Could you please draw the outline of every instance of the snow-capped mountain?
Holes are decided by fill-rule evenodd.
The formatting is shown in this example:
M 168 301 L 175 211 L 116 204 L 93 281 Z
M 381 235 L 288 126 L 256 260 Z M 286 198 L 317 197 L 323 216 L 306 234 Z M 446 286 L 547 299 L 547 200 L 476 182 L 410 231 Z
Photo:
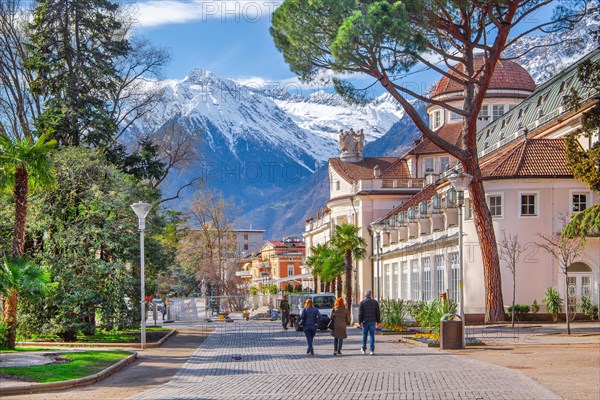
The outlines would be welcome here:
M 262 92 L 227 79 L 221 78 L 207 71 L 196 69 L 181 81 L 171 80 L 158 83 L 164 91 L 164 97 L 160 106 L 141 123 L 151 129 L 158 130 L 165 122 L 175 120 L 184 125 L 189 133 L 196 136 L 211 149 L 224 148 L 232 156 L 232 160 L 240 160 L 244 158 L 244 153 L 250 151 L 249 143 L 254 142 L 264 148 L 277 152 L 282 157 L 293 161 L 308 171 L 313 171 L 319 161 L 323 161 L 333 153 L 334 146 L 331 141 L 310 133 L 298 127 L 286 112 Z
M 525 67 L 537 84 L 543 83 L 593 50 L 598 46 L 598 42 L 593 38 L 592 32 L 600 30 L 600 20 L 597 13 L 590 13 L 577 23 L 572 30 L 551 33 L 544 35 L 534 35 L 526 36 L 507 48 L 503 54 L 504 58 L 512 59 L 516 57 L 515 61 Z M 589 7 L 598 7 L 598 1 L 594 0 L 589 2 Z
M 171 80 L 151 83 L 162 88 L 163 98 L 160 104 L 151 114 L 136 122 L 130 133 L 178 131 L 192 139 L 197 158 L 173 173 L 162 187 L 167 196 L 194 178 L 202 178 L 207 186 L 219 189 L 227 197 L 233 197 L 243 213 L 270 201 L 276 192 L 297 184 L 300 180 L 314 172 L 321 165 L 326 165 L 327 159 L 338 155 L 337 136 L 340 129 L 363 129 L 368 143 L 384 135 L 403 115 L 401 108 L 393 103 L 388 95 L 381 96 L 366 105 L 356 106 L 348 105 L 339 95 L 316 91 L 308 97 L 294 96 L 284 93 L 278 94 L 240 84 L 197 68 L 182 80 Z
M 296 124 L 307 131 L 337 143 L 340 130 L 348 130 L 352 128 L 357 131 L 363 128 L 365 135 L 365 141 L 368 143 L 377 139 L 385 134 L 404 114 L 404 110 L 387 92 L 364 105 L 349 104 L 337 94 L 330 93 L 320 90 L 307 96 L 295 95 L 281 96 L 274 99 L 275 103 L 289 114 Z

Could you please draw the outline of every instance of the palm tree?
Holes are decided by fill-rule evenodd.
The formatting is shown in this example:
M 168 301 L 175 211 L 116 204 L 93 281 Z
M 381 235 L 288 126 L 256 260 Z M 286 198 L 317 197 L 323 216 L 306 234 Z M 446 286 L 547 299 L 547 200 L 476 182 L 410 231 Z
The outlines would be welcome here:
M 338 249 L 329 247 L 324 256 L 321 274 L 323 281 L 327 283 L 332 283 L 336 280 L 336 296 L 341 298 L 342 292 L 342 275 L 345 269 L 345 265 L 344 254 L 340 251 Z
M 311 255 L 306 259 L 305 264 L 312 269 L 312 273 L 314 277 L 315 281 L 315 289 L 316 287 L 316 279 L 321 276 L 323 269 L 324 262 L 326 258 L 326 255 L 329 250 L 329 243 L 324 243 L 322 244 L 318 244 L 315 246 L 311 246 L 310 251 Z
M 17 301 L 19 295 L 32 295 L 45 293 L 48 284 L 50 280 L 47 270 L 39 267 L 37 265 L 23 257 L 5 258 L 0 266 L 0 294 L 5 297 L 4 310 L 4 323 L 8 329 L 8 334 L 6 340 L 6 347 L 9 349 L 14 349 L 16 341 L 17 309 Z
M 15 204 L 12 249 L 11 255 L 17 259 L 25 254 L 25 237 L 27 218 L 29 188 L 35 189 L 51 183 L 54 175 L 51 166 L 49 153 L 56 145 L 55 140 L 47 141 L 45 135 L 41 135 L 35 143 L 29 137 L 12 140 L 6 132 L 1 132 L 0 137 L 0 189 L 5 188 L 12 189 Z M 8 345 L 14 349 L 16 333 L 17 290 L 7 290 L 3 295 L 4 299 L 4 323 L 9 329 Z M 4 278 L 1 285 L 5 287 Z
M 56 144 L 55 140 L 46 141 L 45 135 L 41 135 L 35 143 L 29 138 L 12 140 L 7 133 L 0 133 L 0 188 L 12 188 L 15 202 L 12 251 L 13 256 L 18 257 L 24 254 L 25 231 L 27 220 L 28 196 L 30 187 L 34 189 L 49 184 L 53 181 L 53 171 L 51 167 L 49 154 Z
M 358 235 L 360 228 L 352 224 L 346 223 L 335 227 L 335 231 L 330 242 L 333 247 L 339 250 L 344 254 L 345 268 L 345 281 L 344 290 L 346 297 L 346 303 L 349 310 L 352 303 L 352 265 L 353 259 L 363 259 L 366 255 L 366 241 L 362 237 Z

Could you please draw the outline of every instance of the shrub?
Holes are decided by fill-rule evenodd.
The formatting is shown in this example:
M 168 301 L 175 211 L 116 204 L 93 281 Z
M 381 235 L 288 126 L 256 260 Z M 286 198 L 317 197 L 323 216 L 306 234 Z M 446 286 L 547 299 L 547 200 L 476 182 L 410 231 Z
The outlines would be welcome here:
M 515 318 L 520 321 L 524 319 L 526 314 L 530 312 L 530 307 L 529 305 L 519 304 L 515 304 L 514 306 Z M 513 308 L 514 307 L 510 306 L 508 308 L 508 315 L 510 319 L 512 316 Z
M 407 311 L 406 304 L 405 300 L 381 300 L 381 320 L 383 325 L 389 327 L 399 327 L 405 325 L 405 320 Z
M 589 296 L 583 296 L 579 305 L 578 306 L 579 311 L 585 314 L 588 318 L 593 319 L 597 318 L 598 311 L 598 307 L 593 305 Z
M 544 297 L 543 302 L 546 306 L 548 313 L 552 315 L 553 321 L 557 321 L 561 312 L 562 314 L 563 306 L 563 301 L 558 291 L 552 287 L 548 287 Z
M 433 299 L 430 302 L 424 303 L 417 317 L 417 321 L 422 328 L 428 328 L 435 333 L 439 333 L 440 329 L 440 319 L 446 314 L 456 314 L 457 304 L 451 300 L 442 302 L 437 299 Z
M 540 307 L 536 299 L 534 299 L 532 304 L 531 305 L 531 313 L 536 314 L 538 312 L 539 312 Z
M 407 312 L 414 321 L 417 321 L 422 309 L 423 308 L 425 303 L 423 301 L 413 300 L 408 300 L 410 301 L 406 301 L 406 306 Z
M 8 340 L 8 328 L 1 320 L 0 323 L 0 349 L 5 349 L 7 348 Z
M 254 287 L 250 287 L 249 292 L 249 294 L 253 296 L 258 294 L 258 288 L 257 288 L 253 286 Z

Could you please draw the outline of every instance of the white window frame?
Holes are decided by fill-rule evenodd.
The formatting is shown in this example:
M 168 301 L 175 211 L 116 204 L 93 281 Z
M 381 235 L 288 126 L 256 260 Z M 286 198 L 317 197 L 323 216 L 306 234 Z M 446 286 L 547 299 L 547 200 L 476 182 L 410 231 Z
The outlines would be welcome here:
M 450 157 L 448 156 L 443 156 L 441 157 L 440 158 L 440 171 L 438 172 L 442 173 L 449 169 L 450 169 Z M 447 160 L 447 162 L 444 162 L 444 160 Z
M 392 274 L 391 265 L 390 263 L 386 263 L 385 265 L 384 263 L 384 298 L 387 299 L 391 299 L 391 289 Z
M 464 215 L 464 220 L 472 220 L 473 218 L 472 206 L 470 198 L 466 197 L 465 196 L 464 203 L 465 210 Z
M 450 274 L 449 298 L 457 303 L 460 302 L 459 295 L 460 267 L 459 252 L 452 252 L 448 254 L 448 259 Z M 453 264 L 452 262 L 454 257 L 455 259 Z
M 443 123 L 443 119 L 442 110 L 436 110 L 432 112 L 431 117 L 431 129 L 435 130 L 442 126 Z
M 399 297 L 399 277 L 400 273 L 399 268 L 399 262 L 395 262 L 391 264 L 392 266 L 393 273 L 392 278 L 392 292 L 391 294 L 393 299 L 398 299 Z
M 288 265 L 288 276 L 293 276 L 294 274 L 295 264 L 290 264 L 292 265 Z M 290 272 L 291 270 L 291 274 Z
M 495 121 L 500 118 L 505 114 L 505 104 L 493 104 L 492 107 L 492 114 L 491 112 L 492 121 Z M 500 110 L 501 107 L 502 114 L 496 115 L 499 114 L 495 111 Z
M 410 261 L 411 291 L 411 300 L 421 300 L 421 291 L 420 276 L 419 259 L 413 259 Z
M 478 116 L 478 118 L 485 118 L 489 117 L 489 105 L 487 104 L 485 104 L 481 106 Z
M 520 218 L 540 218 L 540 195 L 539 191 L 518 191 L 518 209 L 517 211 Z M 522 195 L 534 195 L 534 208 L 535 214 L 522 214 Z
M 500 215 L 492 215 L 493 220 L 494 219 L 503 219 L 504 215 L 504 205 L 505 205 L 503 192 L 498 192 L 494 193 L 490 193 L 486 194 L 486 202 L 488 207 L 491 213 L 490 198 L 493 197 L 500 197 L 501 204 L 500 207 Z
M 409 263 L 406 259 L 406 261 L 401 261 L 400 266 L 401 264 L 401 271 L 402 275 L 401 278 L 401 282 L 400 295 L 403 300 L 410 300 L 410 270 Z
M 569 214 L 572 214 L 577 213 L 582 211 L 574 211 L 573 208 L 574 205 L 573 198 L 574 195 L 585 195 L 586 197 L 586 208 L 589 208 L 591 205 L 591 192 L 583 190 L 570 190 L 569 193 Z
M 423 267 L 423 299 L 428 302 L 432 297 L 432 289 L 431 291 L 432 283 L 432 279 L 431 256 L 426 256 L 421 258 L 421 263 Z
M 423 170 L 424 175 L 426 175 L 435 173 L 435 159 L 432 157 L 425 157 L 423 160 Z M 427 165 L 430 163 L 430 166 Z
M 435 277 L 436 281 L 435 285 L 437 296 L 441 293 L 446 292 L 446 284 L 445 280 L 446 274 L 445 260 L 443 254 L 434 255 L 434 266 L 436 273 Z M 439 275 L 441 271 L 441 276 Z

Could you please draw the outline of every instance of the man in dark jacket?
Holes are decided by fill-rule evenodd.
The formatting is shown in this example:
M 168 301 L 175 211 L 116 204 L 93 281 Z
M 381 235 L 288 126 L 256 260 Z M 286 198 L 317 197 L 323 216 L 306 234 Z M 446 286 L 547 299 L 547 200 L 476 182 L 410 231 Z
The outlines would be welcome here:
M 289 330 L 287 326 L 289 322 L 290 318 L 290 307 L 287 296 L 283 296 L 282 300 L 280 303 L 280 308 L 282 319 L 282 325 L 284 329 L 285 330 Z
M 376 300 L 372 299 L 372 293 L 369 289 L 365 294 L 365 299 L 360 302 L 359 307 L 359 324 L 361 324 L 363 333 L 362 340 L 362 346 L 361 350 L 362 354 L 365 354 L 367 345 L 367 335 L 370 337 L 370 355 L 374 355 L 375 339 L 375 330 L 376 324 L 380 323 L 380 311 L 379 304 Z

